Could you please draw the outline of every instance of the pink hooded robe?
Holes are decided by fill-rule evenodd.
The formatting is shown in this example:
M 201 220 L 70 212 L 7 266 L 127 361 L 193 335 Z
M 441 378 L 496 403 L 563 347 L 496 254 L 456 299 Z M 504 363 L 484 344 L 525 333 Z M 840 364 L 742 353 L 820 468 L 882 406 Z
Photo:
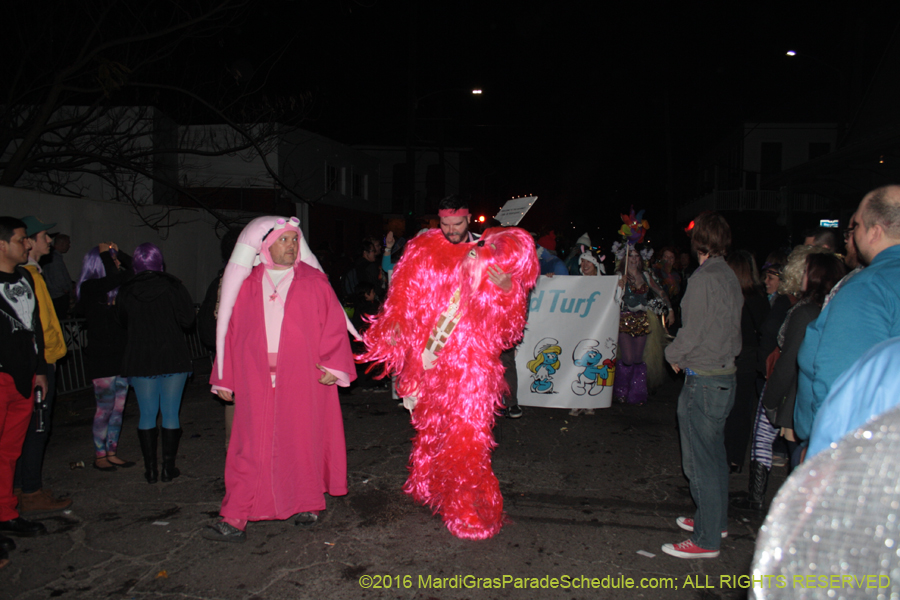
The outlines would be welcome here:
M 235 391 L 235 418 L 225 466 L 226 493 L 220 513 L 226 519 L 240 521 L 275 520 L 286 519 L 301 512 L 325 509 L 324 493 L 336 496 L 347 494 L 346 455 L 342 417 L 336 387 L 317 383 L 323 374 L 315 365 L 321 365 L 339 377 L 339 384 L 347 385 L 355 376 L 344 312 L 323 273 L 298 260 L 293 267 L 293 279 L 284 294 L 284 315 L 281 327 L 274 389 L 271 383 L 264 305 L 263 279 L 266 265 L 257 265 L 240 287 L 228 325 L 222 357 L 213 368 L 211 382 L 214 386 Z

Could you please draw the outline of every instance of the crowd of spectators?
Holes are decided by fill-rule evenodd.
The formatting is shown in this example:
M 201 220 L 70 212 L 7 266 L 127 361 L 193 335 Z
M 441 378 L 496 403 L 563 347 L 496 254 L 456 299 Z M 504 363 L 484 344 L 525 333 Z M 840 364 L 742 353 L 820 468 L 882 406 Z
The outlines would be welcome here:
M 0 360 L 0 569 L 9 562 L 8 553 L 16 547 L 10 536 L 29 537 L 46 534 L 45 525 L 22 516 L 68 509 L 73 499 L 56 495 L 42 485 L 43 456 L 50 436 L 56 388 L 56 363 L 66 356 L 67 347 L 60 321 L 66 314 L 84 318 L 88 341 L 84 351 L 86 369 L 93 386 L 96 403 L 92 432 L 95 459 L 91 467 L 107 473 L 136 466 L 136 462 L 120 458 L 118 450 L 124 407 L 129 386 L 134 387 L 142 415 L 138 430 L 147 481 L 155 484 L 158 478 L 157 457 L 158 418 L 162 415 L 162 481 L 170 481 L 179 475 L 175 462 L 181 432 L 178 417 L 184 384 L 193 366 L 184 333 L 195 321 L 195 311 L 187 288 L 175 277 L 166 273 L 161 249 L 150 243 L 140 244 L 130 256 L 114 242 L 100 242 L 84 255 L 78 278 L 73 282 L 62 257 L 71 245 L 67 234 L 49 234 L 55 225 L 30 215 L 21 219 L 0 216 L 0 312 L 4 313 L 2 337 L 5 355 Z
M 888 186 L 865 195 L 842 238 L 836 229 L 812 229 L 795 248 L 772 248 L 761 264 L 750 250 L 730 248 L 730 230 L 705 245 L 689 238 L 693 252 L 677 247 L 626 246 L 621 256 L 604 256 L 585 233 L 571 246 L 551 231 L 533 233 L 542 276 L 594 276 L 612 273 L 621 279 L 622 297 L 615 399 L 641 406 L 660 378 L 647 363 L 659 364 L 656 372 L 672 379 L 683 370 L 688 376 L 679 403 L 684 465 L 699 510 L 694 519 L 679 519 L 678 526 L 695 532 L 693 539 L 663 550 L 684 558 L 717 556 L 728 508 L 764 511 L 770 471 L 778 467 L 796 468 L 808 453 L 822 452 L 849 430 L 893 405 L 884 393 L 868 404 L 852 396 L 845 375 L 861 368 L 852 363 L 863 357 L 873 364 L 870 350 L 900 333 L 900 187 Z M 92 431 L 96 470 L 111 472 L 136 465 L 118 455 L 126 391 L 133 386 L 140 406 L 139 438 L 146 482 L 169 481 L 180 474 L 174 463 L 181 432 L 177 411 L 192 362 L 182 333 L 193 325 L 196 316 L 189 294 L 178 278 L 166 273 L 162 253 L 154 244 L 140 244 L 130 256 L 111 241 L 98 243 L 83 258 L 81 272 L 72 280 L 63 259 L 71 242 L 66 234 L 49 235 L 54 225 L 31 216 L 20 219 L 0 217 L 0 258 L 5 294 L 3 310 L 31 337 L 37 354 L 0 373 L 0 408 L 9 413 L 0 431 L 0 454 L 19 459 L 0 463 L 0 567 L 15 544 L 4 535 L 41 535 L 46 529 L 19 514 L 66 509 L 72 501 L 43 489 L 40 473 L 52 413 L 55 363 L 66 354 L 59 321 L 69 314 L 87 319 L 86 363 L 97 405 Z M 365 237 L 354 250 L 339 256 L 323 249 L 316 253 L 353 327 L 364 332 L 388 292 L 392 273 L 407 243 L 402 231 L 388 231 L 384 237 Z M 684 427 L 700 418 L 691 410 L 706 379 L 720 386 L 709 433 L 687 432 Z M 202 339 L 212 347 L 222 272 L 210 285 L 197 322 Z M 749 446 L 749 491 L 723 501 L 721 473 L 743 473 Z M 390 387 L 360 365 L 358 386 Z M 223 263 L 230 254 L 238 232 L 230 232 L 222 242 Z M 514 398 L 514 384 L 506 415 L 515 419 L 523 414 Z M 719 215 L 700 217 L 707 227 L 729 227 Z M 713 332 L 721 333 L 720 345 L 704 350 Z M 514 350 L 503 356 L 506 370 L 514 369 Z M 12 294 L 31 299 L 31 304 L 17 306 Z M 15 328 L 5 334 L 16 343 L 22 332 Z M 457 234 L 474 241 L 478 236 L 467 229 Z M 708 320 L 720 308 L 724 313 L 714 324 Z M 716 492 L 700 490 L 714 480 Z M 722 363 L 717 353 L 730 353 L 734 354 Z

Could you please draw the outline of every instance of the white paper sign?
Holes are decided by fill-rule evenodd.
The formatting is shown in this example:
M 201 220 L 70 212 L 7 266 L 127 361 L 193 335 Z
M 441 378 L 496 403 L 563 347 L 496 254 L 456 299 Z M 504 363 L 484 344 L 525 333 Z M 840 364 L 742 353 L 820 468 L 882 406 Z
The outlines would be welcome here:
M 607 408 L 611 406 L 619 323 L 619 307 L 616 298 L 618 276 L 541 276 L 529 299 L 529 314 L 524 336 L 516 358 L 518 382 L 518 401 L 520 405 L 559 408 Z
M 512 199 L 507 201 L 495 217 L 499 221 L 502 226 L 516 226 L 521 220 L 537 199 L 536 195 Z

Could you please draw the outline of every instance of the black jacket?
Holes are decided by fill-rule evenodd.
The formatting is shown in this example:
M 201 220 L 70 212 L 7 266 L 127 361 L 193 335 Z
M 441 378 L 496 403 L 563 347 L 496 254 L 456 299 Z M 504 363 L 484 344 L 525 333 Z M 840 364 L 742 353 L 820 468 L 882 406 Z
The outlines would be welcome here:
M 197 315 L 197 328 L 201 343 L 209 349 L 215 350 L 216 342 L 216 318 L 220 296 L 220 285 L 224 270 L 223 268 L 210 283 L 203 301 Z
M 821 311 L 821 307 L 810 301 L 797 307 L 790 315 L 785 331 L 784 340 L 780 356 L 768 381 L 762 400 L 765 407 L 776 414 L 773 424 L 779 427 L 793 428 L 793 416 L 798 384 L 799 370 L 797 359 L 809 324 L 815 321 Z
M 31 397 L 33 377 L 37 374 L 47 374 L 47 367 L 44 357 L 44 346 L 43 333 L 33 279 L 28 271 L 18 266 L 13 273 L 0 272 L 0 342 L 0 372 L 6 373 L 12 377 L 18 392 L 26 398 Z M 33 308 L 30 314 L 21 314 L 24 303 L 32 302 Z
M 126 343 L 126 331 L 116 318 L 116 306 L 108 304 L 108 293 L 128 281 L 133 275 L 131 268 L 131 257 L 121 252 L 117 254 L 123 268 L 117 267 L 108 251 L 99 253 L 107 274 L 104 278 L 89 280 L 82 282 L 78 301 L 72 313 L 86 317 L 87 342 L 85 353 L 88 377 L 94 379 L 116 376 L 120 374 Z
M 766 361 L 769 355 L 774 351 L 777 346 L 777 335 L 789 311 L 793 304 L 789 296 L 779 294 L 776 298 L 768 314 L 765 318 L 760 334 L 757 370 L 762 373 L 766 373 Z
M 175 373 L 190 372 L 192 368 L 190 354 L 184 333 L 194 322 L 195 312 L 189 293 L 180 280 L 166 273 L 151 271 L 145 271 L 136 275 L 120 288 L 116 303 L 118 320 L 127 328 L 127 340 L 120 375 L 127 377 L 139 376 L 148 377 Z

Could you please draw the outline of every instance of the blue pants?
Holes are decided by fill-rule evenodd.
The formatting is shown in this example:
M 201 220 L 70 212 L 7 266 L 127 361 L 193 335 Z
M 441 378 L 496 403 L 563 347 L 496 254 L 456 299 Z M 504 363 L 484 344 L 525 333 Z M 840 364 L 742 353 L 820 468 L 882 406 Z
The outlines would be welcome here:
M 166 429 L 179 429 L 180 423 L 178 415 L 180 408 L 183 390 L 189 373 L 176 373 L 151 377 L 132 377 L 128 379 L 134 389 L 138 401 L 140 412 L 139 429 L 152 429 L 156 427 L 158 414 L 162 412 L 162 427 Z
M 727 529 L 728 486 L 729 469 L 727 463 L 724 441 L 724 430 L 726 420 L 735 400 L 736 378 L 734 374 L 719 376 L 687 375 L 679 397 L 677 410 L 682 451 L 682 463 L 684 472 L 689 481 L 691 494 L 697 507 L 694 517 L 694 532 L 691 539 L 699 547 L 713 551 L 720 547 L 722 531 Z

